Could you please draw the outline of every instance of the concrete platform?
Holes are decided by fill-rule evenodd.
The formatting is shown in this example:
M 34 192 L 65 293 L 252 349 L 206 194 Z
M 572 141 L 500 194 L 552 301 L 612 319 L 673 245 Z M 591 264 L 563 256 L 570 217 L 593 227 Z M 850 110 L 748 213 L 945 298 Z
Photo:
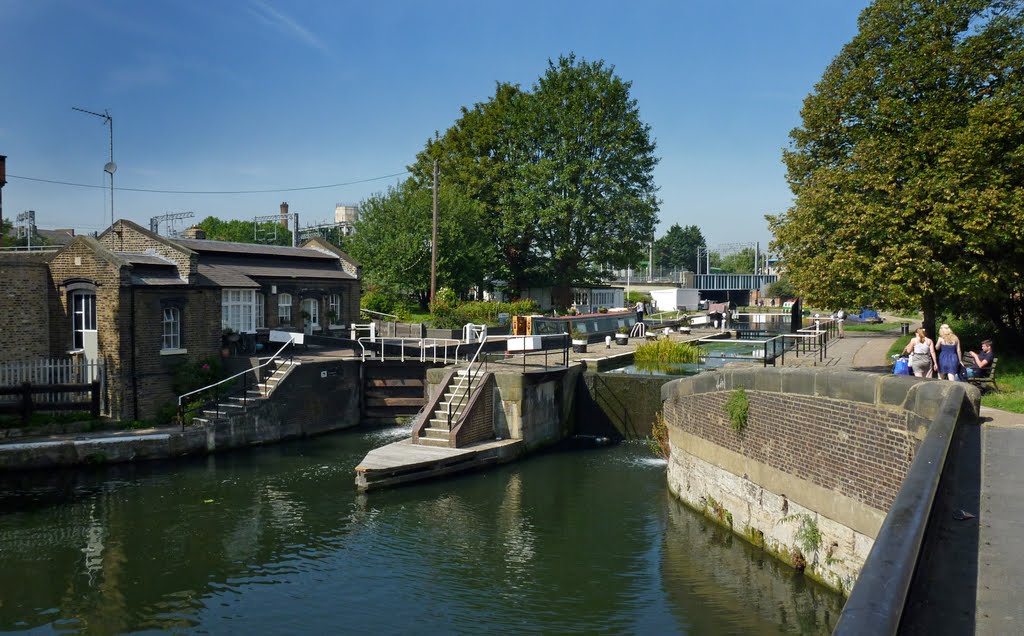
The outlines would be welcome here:
M 450 475 L 486 466 L 510 461 L 518 457 L 524 450 L 523 440 L 494 440 L 475 444 L 462 448 L 444 448 L 413 444 L 409 438 L 370 451 L 356 468 L 356 485 L 358 490 L 366 491 Z

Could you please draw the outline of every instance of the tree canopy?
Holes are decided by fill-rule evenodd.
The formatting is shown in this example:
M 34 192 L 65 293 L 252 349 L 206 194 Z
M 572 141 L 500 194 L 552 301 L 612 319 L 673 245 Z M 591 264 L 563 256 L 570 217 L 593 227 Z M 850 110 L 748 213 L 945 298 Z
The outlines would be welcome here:
M 415 295 L 421 307 L 426 308 L 429 297 L 431 262 L 432 210 L 432 191 L 410 180 L 383 193 L 371 196 L 360 204 L 360 218 L 355 227 L 355 233 L 346 240 L 347 250 L 361 263 L 367 282 Z M 484 284 L 483 276 L 493 265 L 493 249 L 482 228 L 482 206 L 454 189 L 439 191 L 437 286 L 463 289 Z
M 649 126 L 641 121 L 636 100 L 630 97 L 630 85 L 602 62 L 586 62 L 571 55 L 549 62 L 547 70 L 529 92 L 500 82 L 492 99 L 463 110 L 460 119 L 440 138 L 428 141 L 411 169 L 421 185 L 430 182 L 433 160 L 440 164 L 442 190 L 453 187 L 484 205 L 487 235 L 499 257 L 494 274 L 518 290 L 535 283 L 555 286 L 556 303 L 569 304 L 569 285 L 597 281 L 603 266 L 619 267 L 640 260 L 645 245 L 652 239 L 659 206 L 652 174 L 657 161 Z
M 247 243 L 255 243 L 288 246 L 292 245 L 292 234 L 290 230 L 277 222 L 265 222 L 254 225 L 253 221 L 233 220 L 222 220 L 213 216 L 208 216 L 196 225 L 206 232 L 206 238 L 212 240 Z
M 918 306 L 924 311 L 926 325 L 933 328 L 937 310 L 983 317 L 1004 333 L 1022 333 L 1021 275 L 1024 258 L 1024 81 L 1024 21 L 1021 0 L 955 0 L 914 2 L 878 0 L 861 13 L 858 34 L 840 52 L 802 106 L 802 125 L 794 130 L 784 159 L 795 202 L 785 213 L 767 217 L 774 235 L 773 248 L 780 254 L 793 286 L 813 303 L 833 307 L 867 304 L 891 308 Z
M 662 267 L 676 269 L 684 268 L 695 272 L 698 249 L 706 247 L 705 239 L 699 227 L 695 225 L 691 225 L 683 227 L 676 223 L 668 228 L 664 235 L 655 241 L 655 262 Z
M 753 274 L 756 257 L 755 249 L 750 247 L 745 247 L 736 252 L 731 253 L 720 257 L 720 266 L 726 273 L 745 274 Z

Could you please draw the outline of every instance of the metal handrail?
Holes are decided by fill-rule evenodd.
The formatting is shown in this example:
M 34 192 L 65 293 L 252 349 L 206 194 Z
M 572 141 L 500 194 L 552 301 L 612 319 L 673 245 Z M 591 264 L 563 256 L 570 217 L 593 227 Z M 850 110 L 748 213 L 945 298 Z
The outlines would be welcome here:
M 397 323 L 399 320 L 399 316 L 391 314 L 360 308 L 360 313 L 364 313 L 377 316 L 391 318 L 390 325 L 390 330 L 393 336 L 397 331 Z M 388 321 L 382 320 L 380 321 L 384 324 L 388 324 Z
M 458 346 L 463 343 L 459 340 L 440 338 L 387 338 L 381 337 L 371 338 L 363 337 L 356 340 L 362 350 L 362 360 L 366 361 L 366 348 L 362 342 L 380 343 L 381 361 L 386 360 L 385 345 L 390 344 L 399 346 L 401 352 L 397 358 L 402 362 L 406 361 L 405 348 L 405 342 L 415 343 L 420 352 L 418 361 L 423 362 L 427 361 L 426 348 L 433 348 L 432 361 L 438 362 L 437 350 L 440 345 L 444 351 L 442 360 L 446 365 L 448 361 L 448 346 Z M 457 361 L 457 351 L 452 359 Z
M 255 367 L 252 367 L 207 386 L 186 393 L 178 397 L 178 413 L 183 429 L 185 424 L 183 414 L 183 400 L 188 397 L 231 381 L 239 377 L 244 376 L 251 372 L 254 373 L 267 366 L 278 359 L 285 348 L 294 343 L 294 336 L 291 336 L 281 347 L 277 352 L 268 358 L 266 362 Z M 243 405 L 245 399 L 243 394 Z
M 454 390 L 458 392 L 468 378 L 468 385 L 460 397 L 456 407 L 461 406 L 464 399 L 471 394 L 473 381 L 475 375 L 473 367 L 477 362 L 484 345 L 487 343 L 489 336 L 485 336 L 481 340 L 477 350 L 469 364 L 466 375 L 460 377 L 460 381 Z M 448 430 L 452 431 L 452 401 L 447 402 L 447 416 Z M 483 368 L 484 364 L 480 363 L 477 369 Z

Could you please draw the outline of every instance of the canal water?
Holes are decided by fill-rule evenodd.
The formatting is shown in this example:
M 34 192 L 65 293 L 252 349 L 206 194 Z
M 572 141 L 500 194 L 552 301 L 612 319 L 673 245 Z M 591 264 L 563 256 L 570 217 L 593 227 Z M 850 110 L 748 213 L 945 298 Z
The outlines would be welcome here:
M 664 462 L 654 458 L 643 442 L 548 452 L 520 462 L 461 477 L 360 496 L 353 488 L 353 468 L 370 448 L 405 437 L 406 431 L 394 428 L 336 434 L 279 445 L 181 461 L 98 467 L 83 472 L 37 473 L 0 477 L 0 631 L 103 634 L 172 632 L 289 634 L 302 633 L 730 634 L 831 633 L 844 599 L 814 584 L 678 503 L 666 490 Z

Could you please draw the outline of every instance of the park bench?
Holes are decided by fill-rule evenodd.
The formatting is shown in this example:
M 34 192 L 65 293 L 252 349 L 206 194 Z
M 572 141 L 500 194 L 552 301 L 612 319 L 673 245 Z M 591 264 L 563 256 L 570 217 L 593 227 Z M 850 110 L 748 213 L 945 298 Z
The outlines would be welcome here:
M 998 357 L 994 357 L 991 364 L 987 375 L 979 377 L 969 378 L 968 382 L 983 390 L 990 389 L 998 390 L 998 386 L 996 383 L 996 376 Z M 966 354 L 963 359 L 964 366 L 969 368 L 973 363 L 973 358 Z

